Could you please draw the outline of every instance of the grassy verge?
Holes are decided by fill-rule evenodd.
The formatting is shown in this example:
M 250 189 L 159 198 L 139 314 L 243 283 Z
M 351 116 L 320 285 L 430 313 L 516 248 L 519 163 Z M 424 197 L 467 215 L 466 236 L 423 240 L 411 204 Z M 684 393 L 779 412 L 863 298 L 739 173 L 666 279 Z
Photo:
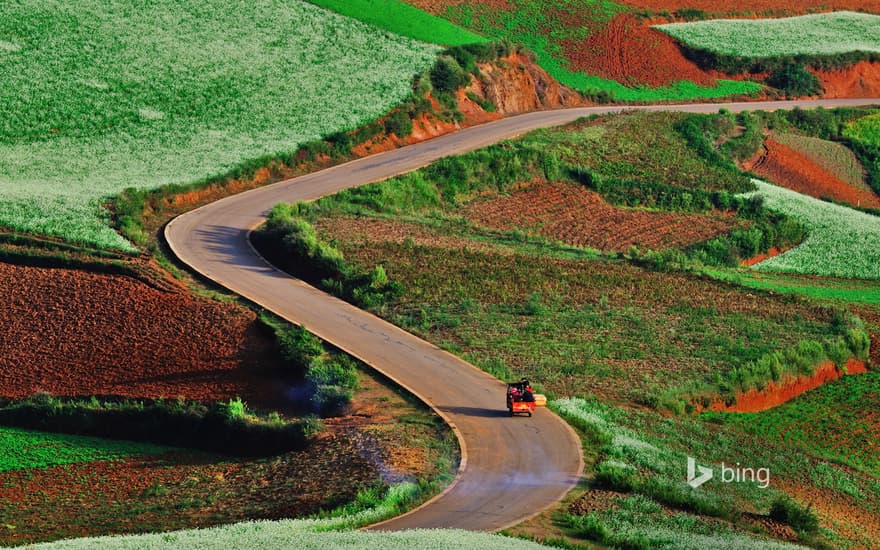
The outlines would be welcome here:
M 834 303 L 880 305 L 880 289 L 873 282 L 811 277 L 784 273 L 762 272 L 740 269 L 705 268 L 700 271 L 713 278 L 758 290 L 765 290 L 780 293 L 802 295 L 816 300 Z

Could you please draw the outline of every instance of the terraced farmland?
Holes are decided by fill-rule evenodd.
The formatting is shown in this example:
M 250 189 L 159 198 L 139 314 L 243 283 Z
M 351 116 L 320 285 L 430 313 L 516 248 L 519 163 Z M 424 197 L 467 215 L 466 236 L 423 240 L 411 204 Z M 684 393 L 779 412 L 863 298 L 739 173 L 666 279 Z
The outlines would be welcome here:
M 432 65 L 437 48 L 385 32 L 298 0 L 154 2 L 147 8 L 132 7 L 129 2 L 88 0 L 74 4 L 3 2 L 0 11 L 0 226 L 128 251 L 132 247 L 106 225 L 108 214 L 100 208 L 106 199 L 128 187 L 151 188 L 170 183 L 188 183 L 225 173 L 252 159 L 292 152 L 298 144 L 376 119 L 410 92 L 413 76 Z
M 724 423 L 735 426 L 749 433 L 772 440 L 781 440 L 805 452 L 817 455 L 827 460 L 847 465 L 880 477 L 880 412 L 875 405 L 880 399 L 880 373 L 870 372 L 863 375 L 842 378 L 808 393 L 788 403 L 762 413 L 717 415 L 712 418 L 722 418 Z M 852 491 L 862 492 L 855 486 Z

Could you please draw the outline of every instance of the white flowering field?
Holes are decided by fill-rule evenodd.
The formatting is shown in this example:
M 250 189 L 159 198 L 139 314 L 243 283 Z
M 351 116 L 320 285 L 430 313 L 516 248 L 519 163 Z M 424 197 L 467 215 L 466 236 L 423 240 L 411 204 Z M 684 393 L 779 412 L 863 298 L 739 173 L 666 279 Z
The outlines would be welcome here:
M 843 11 L 777 19 L 722 19 L 661 25 L 655 27 L 690 47 L 730 55 L 752 58 L 764 58 L 799 55 L 829 55 L 853 52 L 880 52 L 880 16 L 862 13 Z
M 763 196 L 767 206 L 799 220 L 807 228 L 808 236 L 802 244 L 780 255 L 757 264 L 754 268 L 764 271 L 787 272 L 849 278 L 880 279 L 880 217 L 864 213 L 850 208 L 829 203 L 757 180 L 753 180 L 758 189 L 755 193 Z
M 298 144 L 375 119 L 409 93 L 413 75 L 431 66 L 437 47 L 390 34 L 299 0 L 155 0 L 145 4 L 121 0 L 31 0 L 0 2 L 0 226 L 101 246 L 125 249 L 131 246 L 108 227 L 101 203 L 126 187 L 151 188 L 170 183 L 187 183 L 224 173 L 243 161 L 294 150 Z

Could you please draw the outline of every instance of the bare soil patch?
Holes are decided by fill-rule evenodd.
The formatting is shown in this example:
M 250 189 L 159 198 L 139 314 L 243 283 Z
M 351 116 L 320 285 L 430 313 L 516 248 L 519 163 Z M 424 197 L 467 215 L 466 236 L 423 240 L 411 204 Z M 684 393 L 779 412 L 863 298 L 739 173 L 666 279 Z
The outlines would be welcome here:
M 565 58 L 575 70 L 615 80 L 627 86 L 645 85 L 654 87 L 667 86 L 682 80 L 689 80 L 703 86 L 713 86 L 717 83 L 712 76 L 684 57 L 677 45 L 669 36 L 651 28 L 649 22 L 642 21 L 629 14 L 621 14 L 612 18 L 606 27 L 593 33 L 585 40 L 566 40 L 561 42 Z
M 869 97 L 877 97 L 880 93 L 880 62 L 862 61 L 849 67 L 835 70 L 814 70 L 824 90 L 823 97 L 828 98 Z M 880 13 L 880 5 L 874 2 L 873 13 Z
M 855 206 L 880 208 L 880 197 L 868 191 L 856 188 L 835 176 L 804 155 L 773 139 L 767 139 L 765 143 L 766 153 L 758 159 L 750 169 L 760 176 L 774 183 L 804 194 L 817 198 L 829 198 Z
M 650 249 L 660 249 L 672 247 L 682 248 L 711 239 L 734 229 L 745 227 L 745 223 L 732 217 L 720 215 L 683 214 L 619 208 L 608 204 L 600 195 L 575 184 L 561 182 L 537 184 L 509 195 L 475 200 L 463 208 L 466 217 L 474 223 L 488 228 L 504 230 L 527 229 L 547 238 L 571 245 L 609 251 L 624 251 L 632 245 Z
M 278 380 L 274 339 L 259 327 L 254 313 L 234 304 L 221 303 L 200 298 L 172 286 L 162 290 L 127 276 L 105 275 L 76 270 L 37 268 L 0 263 L 0 291 L 6 298 L 0 305 L 0 317 L 3 321 L 4 338 L 0 339 L 0 397 L 23 398 L 42 391 L 61 396 L 111 395 L 134 398 L 182 397 L 202 401 L 226 400 L 238 396 L 253 406 L 270 408 L 283 407 L 285 385 Z

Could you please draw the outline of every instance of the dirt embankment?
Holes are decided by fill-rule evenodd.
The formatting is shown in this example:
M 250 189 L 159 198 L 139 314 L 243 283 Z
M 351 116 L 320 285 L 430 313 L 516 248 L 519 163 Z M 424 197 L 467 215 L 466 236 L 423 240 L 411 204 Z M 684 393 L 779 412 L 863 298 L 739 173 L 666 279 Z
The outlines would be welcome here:
M 862 61 L 852 66 L 836 70 L 812 70 L 818 77 L 824 91 L 823 97 L 828 99 L 839 98 L 853 98 L 876 97 L 880 96 L 880 62 Z
M 846 364 L 846 373 L 832 362 L 826 362 L 819 366 L 812 375 L 784 378 L 778 382 L 770 381 L 763 390 L 753 389 L 737 394 L 736 401 L 733 405 L 726 405 L 723 401 L 717 400 L 706 409 L 716 412 L 735 412 L 739 413 L 760 412 L 780 405 L 808 391 L 846 375 L 861 374 L 867 372 L 864 362 L 851 358 Z

